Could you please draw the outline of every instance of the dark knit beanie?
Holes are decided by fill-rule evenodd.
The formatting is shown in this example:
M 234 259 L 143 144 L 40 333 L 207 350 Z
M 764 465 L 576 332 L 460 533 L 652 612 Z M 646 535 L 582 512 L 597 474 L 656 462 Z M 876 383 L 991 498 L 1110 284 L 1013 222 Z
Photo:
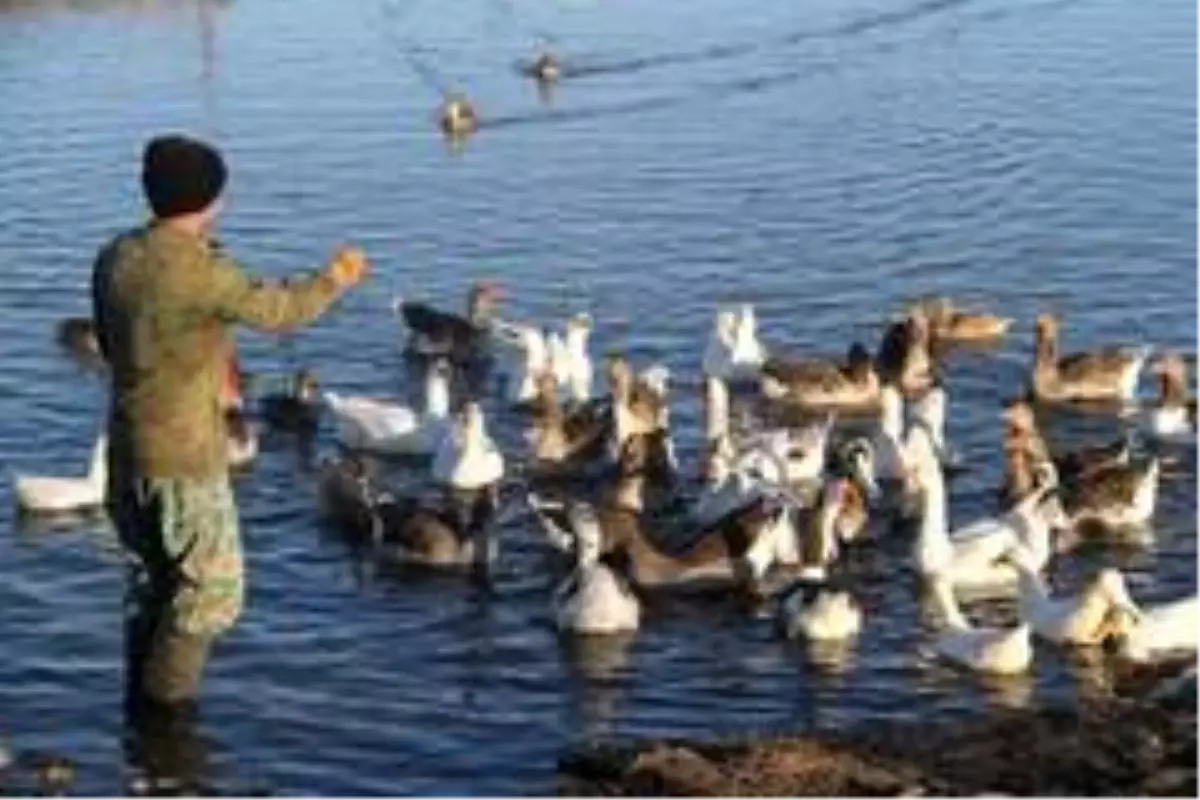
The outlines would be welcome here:
M 227 170 L 219 151 L 206 143 L 179 135 L 167 135 L 154 138 L 146 145 L 143 156 L 142 183 L 147 200 L 156 218 L 167 218 L 201 211 L 218 198 L 226 182 Z

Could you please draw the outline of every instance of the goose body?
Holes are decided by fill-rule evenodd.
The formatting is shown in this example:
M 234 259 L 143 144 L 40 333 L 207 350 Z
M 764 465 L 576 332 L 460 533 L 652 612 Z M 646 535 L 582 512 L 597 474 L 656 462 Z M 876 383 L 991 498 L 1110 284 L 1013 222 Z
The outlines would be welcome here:
M 1155 513 L 1161 472 L 1159 459 L 1154 455 L 1135 463 L 1115 464 L 1089 473 L 1077 483 L 1067 498 L 1066 507 L 1067 513 L 1076 525 L 1085 521 L 1097 523 L 1110 530 L 1118 530 L 1144 527 L 1150 523 Z
M 1123 659 L 1137 663 L 1153 663 L 1184 657 L 1195 657 L 1197 646 L 1197 636 L 1200 631 L 1200 618 L 1197 614 L 1197 595 L 1192 596 L 1150 607 L 1143 607 L 1129 617 L 1127 626 L 1118 634 L 1119 643 L 1118 653 Z
M 444 364 L 434 363 L 427 370 L 425 392 L 425 409 L 423 414 L 403 405 L 367 397 L 345 396 L 330 392 L 325 392 L 325 402 L 334 417 L 338 442 L 347 449 L 386 455 L 430 455 L 436 452 L 446 434 L 448 426 L 449 402 L 448 368 Z
M 761 370 L 761 391 L 769 400 L 783 400 L 803 406 L 824 409 L 853 410 L 872 407 L 878 400 L 879 382 L 870 353 L 859 342 L 851 346 L 845 364 L 821 361 L 789 362 L 777 357 L 767 358 Z
M 861 629 L 862 621 L 862 608 L 847 591 L 834 590 L 821 585 L 814 585 L 801 581 L 785 592 L 779 606 L 777 625 L 785 636 L 819 642 L 843 641 L 857 636 Z
M 449 433 L 443 436 L 432 466 L 433 478 L 440 484 L 449 488 L 466 491 L 473 491 L 496 485 L 504 476 L 504 458 L 487 431 L 483 413 L 478 404 L 471 402 L 464 407 L 460 421 L 454 425 Z
M 1151 367 L 1151 372 L 1155 375 L 1159 385 L 1159 394 L 1147 408 L 1142 411 L 1139 421 L 1139 428 L 1152 440 L 1161 442 L 1194 443 L 1196 439 L 1197 425 L 1196 399 L 1188 394 L 1186 364 L 1177 353 L 1165 353 Z
M 1059 322 L 1053 315 L 1043 314 L 1038 317 L 1036 324 L 1035 358 L 1030 383 L 1033 394 L 1041 402 L 1064 402 L 1117 401 L 1128 404 L 1134 400 L 1140 374 L 1150 354 L 1148 347 L 1107 347 L 1091 351 L 1060 355 L 1058 347 Z
M 935 297 L 918 304 L 929 320 L 931 336 L 935 341 L 949 343 L 977 343 L 990 342 L 1005 336 L 1015 321 L 1011 318 L 984 312 L 968 312 L 957 307 L 949 297 Z
M 1063 597 L 1052 597 L 1037 570 L 1019 559 L 1014 562 L 1019 574 L 1018 605 L 1020 618 L 1027 623 L 1038 637 L 1057 644 L 1087 646 L 1102 644 L 1111 634 L 1114 609 L 1130 603 L 1123 577 L 1119 571 L 1110 568 L 1102 570 L 1076 595 Z
M 600 530 L 587 515 L 586 509 L 574 508 L 572 526 L 576 536 L 576 564 L 574 570 L 558 587 L 553 598 L 555 621 L 560 631 L 584 635 L 607 635 L 632 631 L 638 628 L 640 617 L 640 603 L 626 579 L 601 558 Z
M 941 578 L 932 583 L 933 594 L 945 622 L 935 637 L 934 649 L 941 658 L 958 666 L 974 672 L 995 675 L 1017 675 L 1026 673 L 1031 666 L 1033 656 L 1030 627 L 1025 622 L 1011 628 L 973 626 L 962 613 L 949 583 Z
M 732 383 L 740 383 L 757 379 L 766 358 L 766 351 L 758 337 L 756 316 L 752 305 L 744 304 L 739 310 L 721 309 L 716 313 L 713 329 L 703 355 L 702 368 L 706 376 Z
M 104 505 L 107 477 L 107 437 L 100 436 L 93 447 L 88 473 L 82 477 L 59 477 L 15 475 L 14 480 L 14 493 L 19 508 L 25 512 L 55 514 L 96 509 Z

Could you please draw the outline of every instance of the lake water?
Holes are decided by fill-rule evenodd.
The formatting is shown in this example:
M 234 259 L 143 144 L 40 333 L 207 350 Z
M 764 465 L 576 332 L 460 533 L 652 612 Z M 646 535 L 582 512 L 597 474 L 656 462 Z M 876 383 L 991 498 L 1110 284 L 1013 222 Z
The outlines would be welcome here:
M 732 0 L 469 0 L 463 3 L 306 0 L 241 0 L 204 6 L 181 2 L 0 2 L 0 254 L 6 266 L 0 305 L 0 454 L 6 468 L 55 474 L 80 469 L 103 416 L 104 386 L 57 351 L 52 328 L 58 317 L 87 313 L 90 259 L 105 237 L 143 216 L 136 180 L 141 143 L 153 132 L 180 128 L 216 138 L 233 166 L 223 238 L 246 266 L 267 276 L 317 264 L 344 239 L 363 245 L 375 264 L 374 281 L 287 348 L 268 336 L 240 335 L 247 369 L 275 373 L 296 360 L 314 366 L 329 387 L 412 395 L 388 306 L 393 292 L 457 306 L 471 280 L 491 277 L 506 286 L 511 316 L 552 320 L 588 308 L 598 321 L 594 348 L 623 347 L 640 363 L 663 358 L 682 380 L 694 375 L 717 302 L 755 301 L 767 342 L 797 352 L 841 352 L 853 337 L 877 338 L 880 318 L 910 296 L 937 290 L 1020 318 L 1015 334 L 995 352 L 957 355 L 948 364 L 952 436 L 973 466 L 951 489 L 954 521 L 988 511 L 999 472 L 997 410 L 1029 365 L 1034 314 L 1052 308 L 1064 316 L 1066 348 L 1135 340 L 1195 352 L 1196 149 L 1195 4 L 1189 0 L 766 0 L 749 6 Z M 1039 646 L 1029 681 L 992 688 L 928 660 L 902 541 L 886 540 L 856 567 L 869 618 L 851 659 L 839 670 L 813 668 L 801 647 L 776 640 L 769 624 L 728 602 L 656 601 L 628 647 L 563 647 L 548 620 L 548 595 L 558 576 L 525 517 L 502 531 L 503 558 L 492 590 L 376 572 L 317 524 L 311 473 L 286 439 L 268 439 L 255 471 L 238 482 L 250 568 L 249 611 L 221 647 L 205 684 L 201 733 L 209 742 L 204 776 L 218 785 L 325 794 L 549 792 L 557 756 L 573 743 L 634 736 L 713 736 L 1069 700 L 1106 693 L 1108 670 Z M 51 748 L 78 760 L 78 790 L 103 794 L 123 787 L 119 603 L 123 568 L 110 531 L 98 523 L 51 529 L 18 525 L 3 501 L 0 543 L 0 732 L 20 748 Z M 1164 485 L 1151 546 L 1117 555 L 1138 598 L 1169 598 L 1196 590 L 1195 456 L 1187 452 Z M 579 71 L 546 105 L 512 67 L 547 32 Z M 468 91 L 487 125 L 456 154 L 435 129 L 436 83 Z M 694 465 L 699 417 L 694 393 L 679 394 L 673 418 L 683 461 Z M 1114 422 L 1065 418 L 1053 438 L 1113 436 Z M 506 414 L 493 423 L 505 443 L 518 442 L 518 425 Z

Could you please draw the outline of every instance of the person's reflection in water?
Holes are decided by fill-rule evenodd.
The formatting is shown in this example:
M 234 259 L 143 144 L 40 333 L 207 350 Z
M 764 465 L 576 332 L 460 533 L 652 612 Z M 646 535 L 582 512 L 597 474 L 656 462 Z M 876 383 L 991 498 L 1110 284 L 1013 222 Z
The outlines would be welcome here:
M 131 795 L 191 795 L 212 793 L 211 744 L 198 732 L 198 715 L 194 704 L 167 706 L 148 701 L 137 704 L 127 716 L 124 740 L 125 759 L 130 777 L 127 789 Z

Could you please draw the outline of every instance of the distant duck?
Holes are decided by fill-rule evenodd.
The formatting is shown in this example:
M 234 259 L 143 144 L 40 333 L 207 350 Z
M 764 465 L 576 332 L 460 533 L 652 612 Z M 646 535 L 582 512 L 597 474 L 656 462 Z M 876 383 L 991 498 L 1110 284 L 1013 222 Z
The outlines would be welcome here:
M 56 337 L 60 345 L 78 357 L 93 360 L 104 360 L 101 350 L 94 321 L 90 318 L 80 317 L 71 317 L 61 320 L 58 324 L 56 330 Z
M 915 307 L 920 309 L 929 319 L 931 336 L 935 341 L 947 343 L 978 343 L 991 342 L 1004 337 L 1014 323 L 1013 319 L 988 313 L 968 312 L 957 308 L 949 297 L 934 297 L 921 300 Z
M 714 321 L 714 326 L 704 352 L 702 365 L 705 376 L 732 383 L 758 380 L 766 356 L 765 349 L 758 338 L 756 316 L 752 305 L 744 304 L 737 310 L 724 308 L 717 311 Z
M 96 441 L 93 448 L 87 476 L 73 478 L 14 475 L 14 492 L 19 509 L 26 512 L 51 514 L 93 510 L 104 506 L 107 480 L 107 462 L 108 446 L 106 436 L 101 435 Z
M 1092 351 L 1060 355 L 1058 342 L 1059 322 L 1055 316 L 1048 314 L 1038 315 L 1036 323 L 1035 357 L 1030 382 L 1031 391 L 1037 400 L 1043 402 L 1118 401 L 1126 404 L 1134 400 L 1141 371 L 1150 354 L 1149 347 L 1107 347 Z
M 477 282 L 470 288 L 465 316 L 440 311 L 424 303 L 395 300 L 393 306 L 410 333 L 407 351 L 412 354 L 427 357 L 447 357 L 456 365 L 466 364 L 486 355 L 493 321 L 494 310 L 501 295 L 499 287 L 491 283 Z
M 1118 570 L 1110 568 L 1100 570 L 1075 596 L 1053 597 L 1047 588 L 1036 565 L 1028 563 L 1022 554 L 1015 553 L 1012 561 L 1019 574 L 1018 605 L 1020 618 L 1029 625 L 1038 637 L 1059 644 L 1081 646 L 1100 645 L 1117 632 L 1115 616 L 1123 606 L 1137 614 L 1136 607 L 1132 606 L 1123 577 Z
M 1149 368 L 1158 380 L 1159 395 L 1141 415 L 1140 427 L 1147 436 L 1156 441 L 1179 442 L 1195 442 L 1197 428 L 1197 403 L 1195 397 L 1189 396 L 1187 386 L 1187 369 L 1182 357 L 1176 353 L 1164 353 Z
M 844 364 L 822 361 L 789 362 L 777 357 L 768 358 L 762 367 L 761 392 L 769 400 L 784 400 L 803 406 L 824 409 L 852 410 L 870 408 L 877 404 L 880 384 L 871 355 L 860 342 L 851 345 Z
M 440 360 L 429 363 L 426 372 L 424 410 L 420 413 L 409 407 L 386 401 L 360 396 L 345 396 L 327 391 L 324 395 L 325 402 L 334 417 L 338 442 L 348 449 L 385 455 L 412 456 L 433 455 L 438 449 L 449 428 L 449 364 Z
M 446 135 L 453 138 L 464 137 L 476 131 L 480 125 L 474 106 L 464 97 L 456 95 L 446 98 L 440 109 L 440 127 Z
M 802 638 L 808 641 L 821 642 L 843 641 L 857 636 L 861 629 L 863 613 L 861 606 L 848 591 L 834 589 L 822 583 L 798 581 L 782 593 L 777 612 L 777 626 L 783 635 L 789 638 Z
M 1033 655 L 1029 625 L 1023 622 L 1012 628 L 997 628 L 972 625 L 961 611 L 950 582 L 941 576 L 933 581 L 931 586 L 933 597 L 943 619 L 943 625 L 936 635 L 933 648 L 942 659 L 974 672 L 996 675 L 1015 675 L 1027 673 L 1032 663 Z
M 893 383 L 904 395 L 924 392 L 933 383 L 933 357 L 931 351 L 931 339 L 930 322 L 923 309 L 913 308 L 904 319 L 889 326 L 882 339 L 876 358 L 876 366 L 881 381 Z
M 577 504 L 569 509 L 572 529 L 575 533 L 576 564 L 570 575 L 558 586 L 552 598 L 556 624 L 561 632 L 585 635 L 608 635 L 634 631 L 639 627 L 640 604 L 625 574 L 629 565 L 627 550 L 618 550 L 601 558 L 601 529 L 588 514 L 592 513 L 589 507 Z
M 555 55 L 547 51 L 543 51 L 526 67 L 526 71 L 529 76 L 541 83 L 554 83 L 562 76 L 562 65 Z
M 477 402 L 467 402 L 454 422 L 449 433 L 443 436 L 432 465 L 432 473 L 436 482 L 451 490 L 474 492 L 497 485 L 504 476 L 504 458 L 487 431 L 483 411 Z
M 413 497 L 399 497 L 377 486 L 356 457 L 325 461 L 322 465 L 318 484 L 321 513 L 349 534 L 371 543 L 379 556 L 395 562 L 441 568 L 485 568 L 496 556 L 496 545 L 488 533 L 496 508 L 495 492 L 482 492 L 464 516 L 447 507 L 439 507 Z
M 1126 612 L 1119 622 L 1116 635 L 1117 653 L 1121 659 L 1138 664 L 1152 664 L 1186 658 L 1195 659 L 1197 650 L 1197 637 L 1200 632 L 1197 595 L 1187 597 L 1151 606 L 1137 607 L 1128 602 L 1118 610 Z
M 299 370 L 289 381 L 285 392 L 264 395 L 260 401 L 261 414 L 270 426 L 280 430 L 304 434 L 314 434 L 319 426 L 322 404 L 319 386 L 315 374 L 307 370 Z

